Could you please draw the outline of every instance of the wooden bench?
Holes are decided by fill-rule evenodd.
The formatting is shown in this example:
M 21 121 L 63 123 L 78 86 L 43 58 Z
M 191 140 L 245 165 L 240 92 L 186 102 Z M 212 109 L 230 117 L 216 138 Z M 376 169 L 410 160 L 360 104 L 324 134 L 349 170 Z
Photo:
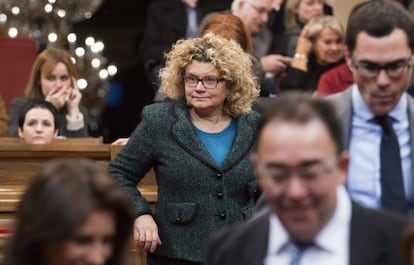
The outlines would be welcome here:
M 65 145 L 70 144 L 81 145 L 88 144 L 86 145 L 97 144 L 103 144 L 103 138 L 101 137 L 81 137 L 77 138 L 57 138 L 53 140 L 53 144 L 61 144 Z M 24 144 L 24 140 L 20 138 L 14 137 L 0 137 L 0 145 L 1 145 Z
M 21 196 L 30 182 L 35 173 L 48 161 L 59 158 L 75 158 L 79 157 L 88 158 L 96 161 L 97 166 L 106 170 L 110 161 L 114 159 L 123 146 L 115 145 L 103 144 L 101 139 L 82 138 L 58 139 L 51 144 L 41 145 L 34 145 L 26 144 L 18 138 L 0 138 L 0 250 L 12 228 L 15 212 Z M 157 199 L 157 188 L 153 170 L 151 170 L 140 183 L 137 187 L 153 208 Z M 133 251 L 136 264 L 144 264 L 144 254 L 140 251 Z

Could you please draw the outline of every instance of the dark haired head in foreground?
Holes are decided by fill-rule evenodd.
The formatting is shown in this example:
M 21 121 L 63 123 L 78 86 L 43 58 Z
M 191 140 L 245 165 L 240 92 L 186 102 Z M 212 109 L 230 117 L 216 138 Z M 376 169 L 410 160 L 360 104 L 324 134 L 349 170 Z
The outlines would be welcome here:
M 123 264 L 124 251 L 130 237 L 133 221 L 132 210 L 125 194 L 105 172 L 98 170 L 94 162 L 84 159 L 56 160 L 48 164 L 36 175 L 33 181 L 23 196 L 17 211 L 15 227 L 5 250 L 2 264 L 7 265 L 37 264 L 42 265 L 83 264 Z

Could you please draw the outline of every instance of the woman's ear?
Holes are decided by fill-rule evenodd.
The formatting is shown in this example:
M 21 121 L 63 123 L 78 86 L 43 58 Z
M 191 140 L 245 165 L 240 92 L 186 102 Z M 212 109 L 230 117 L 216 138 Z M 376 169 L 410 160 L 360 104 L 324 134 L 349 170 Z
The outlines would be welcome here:
M 55 130 L 54 138 L 57 138 L 59 131 L 60 130 L 56 129 Z
M 24 138 L 24 136 L 22 128 L 19 127 L 18 130 L 18 134 L 20 138 Z

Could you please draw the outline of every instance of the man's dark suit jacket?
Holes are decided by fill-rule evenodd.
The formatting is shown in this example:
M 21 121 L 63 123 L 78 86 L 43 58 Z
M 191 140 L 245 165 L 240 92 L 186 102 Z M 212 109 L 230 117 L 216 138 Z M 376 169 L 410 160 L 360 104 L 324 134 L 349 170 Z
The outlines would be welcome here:
M 397 248 L 399 239 L 404 228 L 407 224 L 407 220 L 397 216 L 375 210 L 364 208 L 354 203 L 352 205 L 352 211 L 350 235 L 350 265 L 400 265 Z M 215 234 L 209 239 L 205 265 L 262 265 L 267 251 L 269 228 L 269 212 L 255 217 L 246 223 L 223 230 Z M 318 264 L 316 260 L 314 264 Z
M 352 87 L 345 90 L 345 91 L 327 96 L 326 99 L 330 101 L 334 106 L 336 110 L 338 118 L 339 116 L 340 118 L 343 144 L 343 148 L 347 150 L 349 149 L 352 126 L 353 111 L 352 110 Z M 414 181 L 414 118 L 414 99 L 411 95 L 407 95 L 407 111 L 409 124 L 409 128 L 411 152 L 411 176 Z M 414 215 L 414 210 L 410 208 L 409 215 Z M 412 202 L 414 205 L 414 198 L 412 198 Z
M 142 37 L 139 50 L 140 57 L 146 65 L 152 64 L 155 65 L 163 62 L 164 52 L 167 52 L 176 41 L 180 39 L 185 38 L 187 25 L 187 17 L 185 4 L 180 0 L 155 0 L 150 3 L 147 11 L 147 15 L 143 37 Z M 199 0 L 197 4 L 197 16 L 198 23 L 208 13 L 229 9 L 232 0 Z

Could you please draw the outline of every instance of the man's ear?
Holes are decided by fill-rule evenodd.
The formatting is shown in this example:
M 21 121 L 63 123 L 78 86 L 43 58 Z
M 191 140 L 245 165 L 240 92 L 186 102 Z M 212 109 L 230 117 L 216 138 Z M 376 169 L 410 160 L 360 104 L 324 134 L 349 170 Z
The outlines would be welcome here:
M 238 2 L 236 8 L 236 13 L 240 12 L 240 9 L 241 11 L 246 3 L 244 2 L 246 1 L 241 0 L 239 1 Z
M 352 55 L 348 48 L 346 47 L 345 46 L 345 51 L 344 53 L 346 62 L 348 66 L 351 70 L 352 71 L 353 71 L 352 62 Z

